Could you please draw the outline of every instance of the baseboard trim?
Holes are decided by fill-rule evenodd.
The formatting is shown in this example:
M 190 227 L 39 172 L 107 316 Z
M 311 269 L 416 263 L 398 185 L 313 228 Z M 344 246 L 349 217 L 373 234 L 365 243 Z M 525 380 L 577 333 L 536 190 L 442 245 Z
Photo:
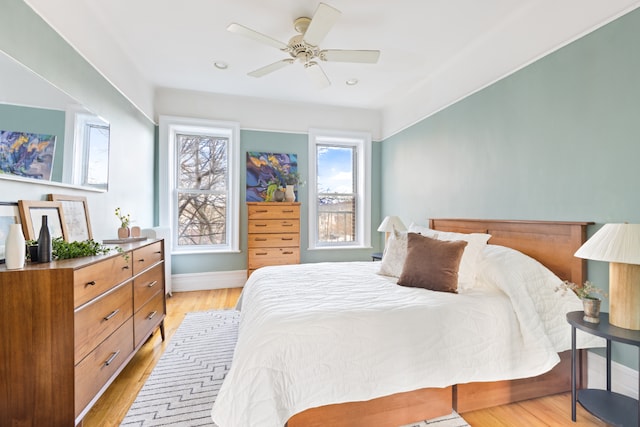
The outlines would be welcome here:
M 247 275 L 247 270 L 238 270 L 234 271 L 209 272 L 172 275 L 172 292 L 184 292 L 202 290 L 208 290 L 243 287 L 246 281 Z
M 612 391 L 637 399 L 638 399 L 638 378 L 639 372 L 619 363 L 612 361 L 611 367 L 612 385 Z M 598 389 L 606 389 L 606 358 L 589 350 L 588 355 L 588 387 Z

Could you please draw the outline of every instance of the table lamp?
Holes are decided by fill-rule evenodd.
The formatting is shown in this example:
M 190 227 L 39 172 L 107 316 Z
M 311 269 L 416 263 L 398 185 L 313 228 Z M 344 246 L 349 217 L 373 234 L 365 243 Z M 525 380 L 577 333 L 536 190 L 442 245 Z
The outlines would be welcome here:
M 634 330 L 640 330 L 640 224 L 628 224 L 606 224 L 581 246 L 575 254 L 576 257 L 585 259 L 609 262 L 609 296 L 610 300 L 609 315 L 610 324 L 622 328 Z
M 395 229 L 397 231 L 407 231 L 406 227 L 403 223 L 398 216 L 386 216 L 378 228 L 377 231 L 381 232 L 385 232 L 385 247 L 391 232 Z

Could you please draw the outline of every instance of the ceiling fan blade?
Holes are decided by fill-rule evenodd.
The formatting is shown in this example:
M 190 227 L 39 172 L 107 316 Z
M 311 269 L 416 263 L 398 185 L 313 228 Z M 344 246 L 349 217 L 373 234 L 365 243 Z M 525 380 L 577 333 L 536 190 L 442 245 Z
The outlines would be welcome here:
M 322 50 L 319 55 L 320 59 L 325 61 L 340 62 L 365 63 L 375 63 L 378 61 L 380 54 L 380 50 L 344 50 L 331 49 L 327 50 Z
M 253 77 L 261 77 L 268 74 L 278 70 L 284 67 L 293 63 L 295 59 L 289 58 L 290 59 L 285 59 L 268 65 L 260 68 L 247 74 Z
M 320 89 L 328 87 L 331 84 L 328 78 L 320 66 L 316 62 L 312 61 L 304 65 L 304 66 L 308 76 L 312 81 L 314 85 Z
M 231 23 L 227 28 L 227 30 L 233 33 L 241 35 L 271 46 L 281 50 L 287 50 L 288 46 L 284 43 L 280 41 L 237 23 Z
M 308 44 L 314 46 L 319 46 L 335 23 L 341 15 L 340 11 L 330 6 L 323 3 L 320 3 L 317 8 L 307 29 L 303 37 L 304 41 Z

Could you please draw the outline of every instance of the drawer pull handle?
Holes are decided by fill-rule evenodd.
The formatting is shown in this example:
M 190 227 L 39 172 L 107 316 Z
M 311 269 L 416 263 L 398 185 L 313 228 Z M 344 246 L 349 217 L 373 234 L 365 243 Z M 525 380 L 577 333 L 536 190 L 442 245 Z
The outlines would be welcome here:
M 267 239 L 265 238 L 255 238 L 254 241 L 267 241 Z
M 255 224 L 255 227 L 265 227 L 268 225 L 266 224 Z
M 120 352 L 120 350 L 119 350 L 115 352 L 104 362 L 104 366 L 109 366 L 115 359 L 119 354 Z
M 267 252 L 257 252 L 256 255 L 267 255 Z
M 151 312 L 147 317 L 147 320 L 151 320 L 157 313 L 157 311 L 155 311 Z
M 162 254 L 162 251 L 157 251 L 153 253 L 159 254 Z
M 284 251 L 283 254 L 288 255 L 293 254 L 293 252 L 291 251 Z
M 148 284 L 149 289 L 150 288 L 156 285 L 157 283 L 157 281 L 154 281 Z
M 130 268 L 128 267 L 130 266 L 126 265 L 122 267 L 122 270 L 126 270 Z
M 288 237 L 289 238 L 283 237 L 282 236 L 281 240 L 286 241 L 292 241 L 293 239 L 294 238 Z
M 286 213 L 293 213 L 293 210 L 284 210 L 281 212 Z
M 114 317 L 119 311 L 119 309 L 117 309 L 115 310 L 105 317 L 104 318 L 105 321 L 107 321 Z
M 257 210 L 254 212 L 259 213 L 267 213 L 267 210 Z
M 145 261 L 144 258 L 142 258 L 137 261 L 139 262 L 144 262 Z
M 292 227 L 293 225 L 294 224 L 284 223 L 281 225 L 284 227 Z
M 89 281 L 91 282 L 87 282 L 85 286 L 95 286 L 96 284 L 96 282 L 94 281 Z

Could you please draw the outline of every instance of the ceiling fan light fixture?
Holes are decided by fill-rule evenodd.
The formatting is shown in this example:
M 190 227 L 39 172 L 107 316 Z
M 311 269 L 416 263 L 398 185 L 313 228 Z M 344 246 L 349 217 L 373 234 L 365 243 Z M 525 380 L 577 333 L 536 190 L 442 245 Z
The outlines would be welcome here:
M 360 81 L 356 78 L 349 78 L 351 79 L 347 79 L 345 83 L 349 86 L 354 86 L 358 84 L 359 82 Z
M 214 64 L 215 68 L 219 69 L 220 70 L 225 70 L 228 68 L 228 64 L 224 62 L 220 61 L 215 61 Z
M 238 23 L 232 23 L 226 28 L 230 32 L 241 35 L 267 45 L 272 46 L 289 55 L 290 58 L 273 63 L 248 73 L 250 77 L 261 77 L 278 70 L 296 61 L 303 65 L 312 82 L 319 88 L 324 88 L 331 84 L 328 78 L 317 61 L 360 63 L 377 63 L 381 51 L 375 50 L 353 50 L 331 49 L 321 50 L 319 46 L 341 15 L 340 11 L 324 3 L 320 3 L 312 17 L 300 17 L 294 20 L 294 28 L 297 34 L 290 38 L 287 44 Z M 349 79 L 349 85 L 358 84 L 358 79 Z

